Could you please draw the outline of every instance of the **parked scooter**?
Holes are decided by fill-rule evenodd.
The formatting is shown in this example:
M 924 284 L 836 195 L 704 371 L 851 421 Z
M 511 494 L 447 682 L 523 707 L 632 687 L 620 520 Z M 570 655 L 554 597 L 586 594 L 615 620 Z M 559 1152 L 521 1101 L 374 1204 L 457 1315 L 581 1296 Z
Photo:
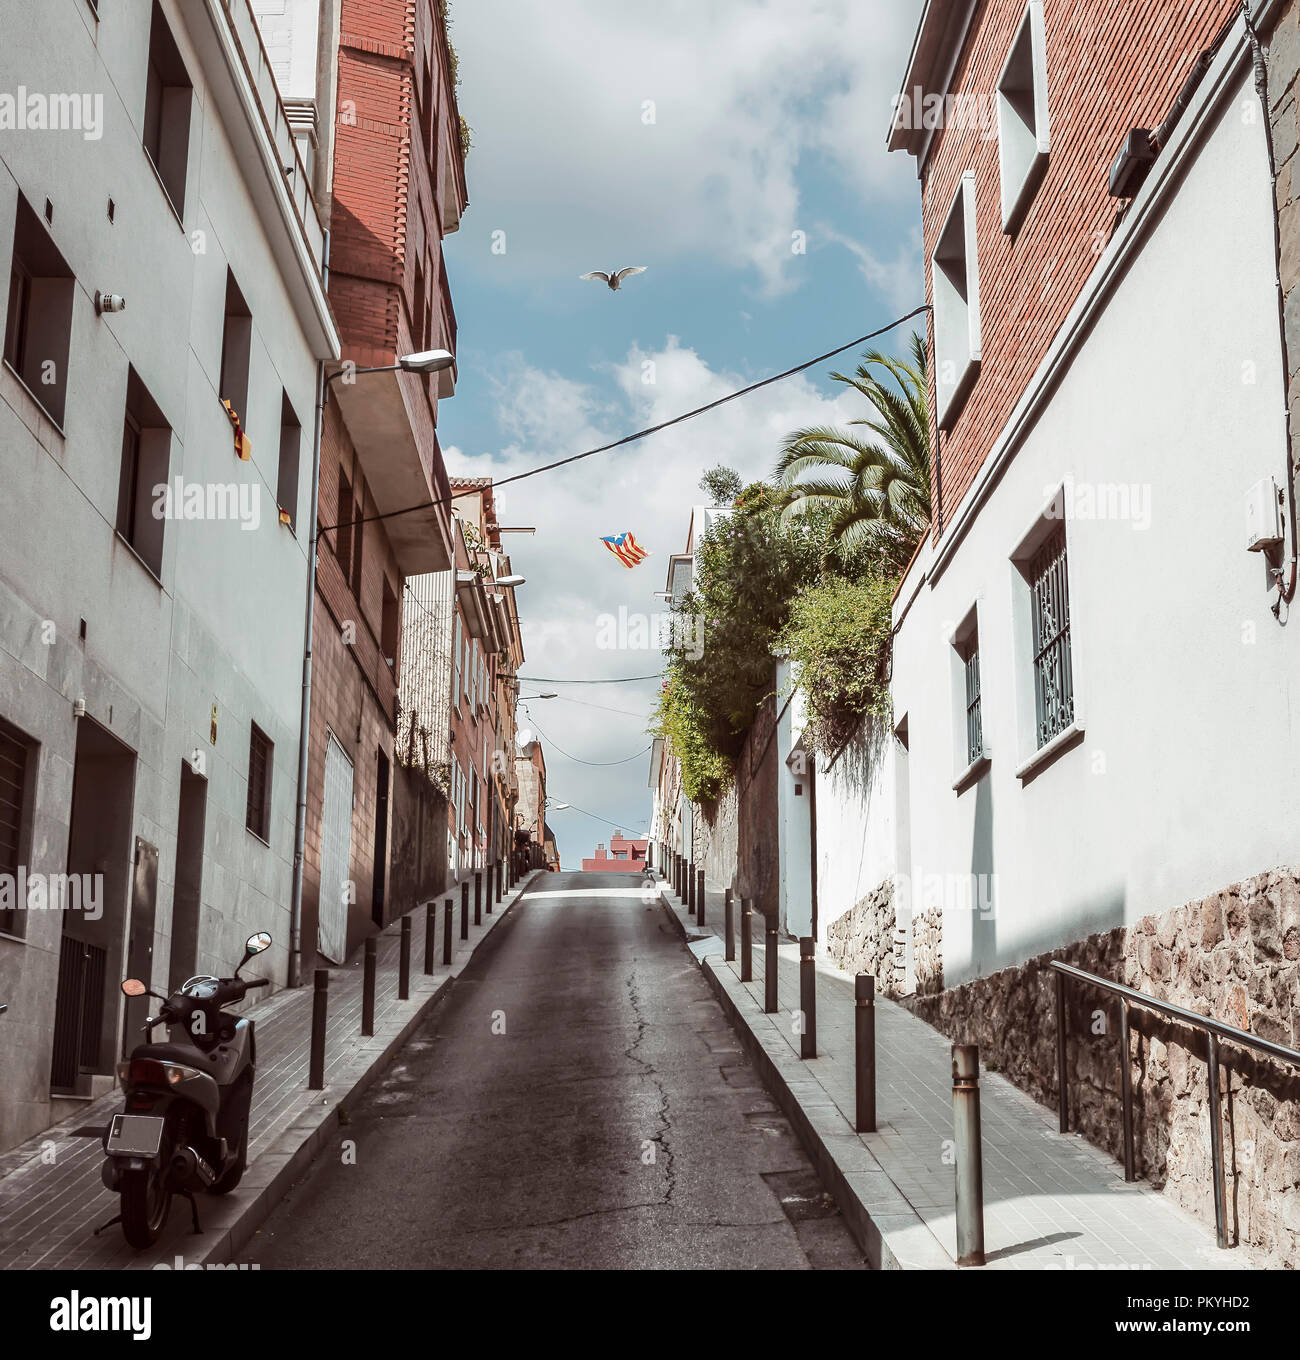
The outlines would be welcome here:
M 261 931 L 248 938 L 244 956 L 232 977 L 192 976 L 171 997 L 161 998 L 138 979 L 127 978 L 120 986 L 127 997 L 151 996 L 164 1002 L 155 1016 L 145 1020 L 145 1040 L 117 1070 L 125 1092 L 125 1111 L 114 1116 L 102 1142 L 107 1156 L 101 1172 L 105 1187 L 120 1194 L 120 1214 L 95 1232 L 120 1221 L 127 1241 L 138 1250 L 155 1244 L 164 1229 L 174 1193 L 190 1200 L 194 1232 L 201 1231 L 193 1193 L 227 1194 L 238 1186 L 247 1162 L 249 1116 L 257 1055 L 252 1020 L 223 1013 L 222 1008 L 239 1002 L 250 989 L 267 986 L 269 979 L 241 979 L 238 974 L 248 961 L 271 946 L 271 935 Z M 169 1042 L 153 1043 L 151 1033 L 159 1023 L 169 1026 Z

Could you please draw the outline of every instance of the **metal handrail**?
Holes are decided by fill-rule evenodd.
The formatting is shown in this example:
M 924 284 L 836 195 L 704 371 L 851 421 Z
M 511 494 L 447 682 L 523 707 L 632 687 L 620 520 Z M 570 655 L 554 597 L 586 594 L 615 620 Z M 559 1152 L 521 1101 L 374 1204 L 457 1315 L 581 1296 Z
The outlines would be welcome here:
M 1056 976 L 1056 1017 L 1060 1132 L 1069 1133 L 1065 988 L 1067 979 L 1082 982 L 1119 997 L 1121 1004 L 1120 1042 L 1121 1052 L 1121 1092 L 1125 1181 L 1137 1180 L 1134 1164 L 1129 1019 L 1129 1005 L 1163 1014 L 1205 1033 L 1207 1071 L 1210 1100 L 1210 1126 L 1217 1246 L 1227 1249 L 1226 1208 L 1224 1190 L 1224 1168 L 1220 1106 L 1218 1041 L 1222 1039 L 1242 1047 L 1249 1048 L 1300 1068 L 1300 1052 L 1219 1021 L 1054 959 L 1048 964 Z

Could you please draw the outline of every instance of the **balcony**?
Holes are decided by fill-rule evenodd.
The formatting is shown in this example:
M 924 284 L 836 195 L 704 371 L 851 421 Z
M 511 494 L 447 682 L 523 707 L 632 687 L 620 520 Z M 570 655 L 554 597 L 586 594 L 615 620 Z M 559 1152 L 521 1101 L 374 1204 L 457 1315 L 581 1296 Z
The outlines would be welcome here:
M 453 563 L 449 513 L 451 491 L 420 375 L 398 372 L 377 372 L 358 377 L 354 382 L 335 381 L 332 387 L 362 465 L 369 489 L 381 515 L 423 504 L 428 507 L 381 521 L 403 574 L 414 575 L 450 569 Z M 374 362 L 395 362 L 380 355 Z

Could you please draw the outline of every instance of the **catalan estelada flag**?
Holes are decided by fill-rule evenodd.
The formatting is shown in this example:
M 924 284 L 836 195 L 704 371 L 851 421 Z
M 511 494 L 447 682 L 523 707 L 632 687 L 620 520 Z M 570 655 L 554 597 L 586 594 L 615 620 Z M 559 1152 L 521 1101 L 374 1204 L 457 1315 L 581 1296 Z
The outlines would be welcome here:
M 629 569 L 634 567 L 650 554 L 638 544 L 629 530 L 613 536 L 604 536 L 601 540 L 614 555 Z

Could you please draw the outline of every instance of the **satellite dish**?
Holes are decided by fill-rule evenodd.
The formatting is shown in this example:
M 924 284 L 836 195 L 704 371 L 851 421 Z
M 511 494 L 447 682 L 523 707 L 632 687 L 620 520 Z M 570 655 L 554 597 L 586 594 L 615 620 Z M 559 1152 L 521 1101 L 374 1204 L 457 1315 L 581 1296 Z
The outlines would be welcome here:
M 528 727 L 524 727 L 517 730 L 515 741 L 517 745 L 521 750 L 525 749 L 531 744 L 534 739 L 535 734 Z

